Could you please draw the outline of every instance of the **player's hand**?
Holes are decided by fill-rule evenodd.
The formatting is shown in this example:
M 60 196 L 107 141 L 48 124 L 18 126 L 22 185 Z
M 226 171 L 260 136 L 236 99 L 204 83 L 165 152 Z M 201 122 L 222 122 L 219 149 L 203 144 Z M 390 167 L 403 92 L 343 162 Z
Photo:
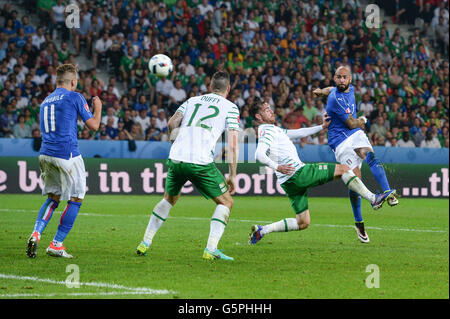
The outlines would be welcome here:
M 279 165 L 277 169 L 277 171 L 283 174 L 288 175 L 292 175 L 295 171 L 295 167 L 290 164 L 286 164 L 288 165 Z
M 94 112 L 98 112 L 97 111 L 101 112 L 102 108 L 102 103 L 99 97 L 98 96 L 94 96 L 92 99 L 92 103 L 94 107 Z
M 323 96 L 322 89 L 318 88 L 314 90 L 313 89 L 313 93 L 312 91 L 314 97 L 321 97 Z
M 226 180 L 227 186 L 228 184 L 230 194 L 233 195 L 235 194 L 235 176 L 229 176 Z
M 324 115 L 323 122 L 322 126 L 324 130 L 325 129 L 328 128 L 331 122 L 331 117 L 326 113 Z
M 365 116 L 361 116 L 358 119 L 361 123 L 360 127 L 363 131 L 365 128 L 365 126 L 367 122 L 367 118 Z

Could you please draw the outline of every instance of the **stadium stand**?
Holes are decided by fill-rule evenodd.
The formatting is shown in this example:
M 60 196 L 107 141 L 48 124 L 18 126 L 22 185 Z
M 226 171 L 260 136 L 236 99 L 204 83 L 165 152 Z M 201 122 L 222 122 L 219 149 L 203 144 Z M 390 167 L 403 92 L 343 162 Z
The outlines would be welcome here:
M 373 1 L 383 10 L 380 28 L 367 28 L 365 2 L 357 0 L 337 1 L 217 1 L 197 0 L 181 1 L 109 0 L 85 1 L 23 0 L 13 4 L 9 1 L 0 1 L 0 138 L 39 138 L 39 104 L 55 87 L 55 68 L 62 63 L 74 63 L 79 69 L 79 89 L 88 101 L 96 94 L 102 99 L 104 111 L 101 129 L 95 134 L 79 123 L 79 139 L 167 141 L 167 120 L 185 98 L 206 92 L 212 74 L 219 69 L 226 69 L 231 73 L 232 89 L 228 98 L 239 106 L 241 115 L 242 140 L 256 135 L 253 120 L 248 114 L 248 107 L 255 98 L 262 98 L 275 108 L 278 125 L 293 128 L 321 124 L 327 99 L 313 99 L 312 92 L 315 88 L 333 85 L 333 72 L 339 65 L 347 65 L 351 68 L 359 111 L 368 118 L 366 130 L 374 146 L 449 148 L 449 127 L 448 2 L 439 0 L 395 1 Z M 147 63 L 155 53 L 164 53 L 173 59 L 175 69 L 169 79 L 160 79 L 148 73 Z M 65 24 L 66 19 L 65 6 L 74 3 L 80 8 L 80 28 L 68 29 Z M 299 145 L 328 143 L 326 134 L 298 140 Z

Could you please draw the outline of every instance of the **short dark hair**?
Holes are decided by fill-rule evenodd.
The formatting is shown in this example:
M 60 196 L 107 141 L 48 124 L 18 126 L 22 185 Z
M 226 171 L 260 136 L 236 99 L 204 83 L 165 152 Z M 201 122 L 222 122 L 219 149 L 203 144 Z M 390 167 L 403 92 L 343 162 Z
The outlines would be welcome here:
M 230 84 L 230 77 L 227 71 L 218 71 L 213 74 L 211 81 L 211 85 L 212 91 L 217 92 L 225 92 L 227 88 Z
M 254 102 L 250 105 L 249 110 L 249 115 L 254 119 L 256 119 L 256 114 L 258 114 L 263 103 L 263 102 L 261 99 L 257 98 L 255 98 Z

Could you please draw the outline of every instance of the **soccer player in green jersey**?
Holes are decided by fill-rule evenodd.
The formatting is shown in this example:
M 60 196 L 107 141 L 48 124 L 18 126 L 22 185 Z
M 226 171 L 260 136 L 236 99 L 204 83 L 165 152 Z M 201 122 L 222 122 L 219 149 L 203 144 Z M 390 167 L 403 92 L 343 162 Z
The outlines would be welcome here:
M 268 103 L 256 100 L 250 109 L 250 114 L 258 124 L 258 144 L 256 152 L 256 159 L 260 162 L 273 169 L 276 173 L 278 182 L 289 197 L 292 206 L 297 218 L 287 218 L 265 226 L 257 225 L 252 226 L 249 240 L 249 244 L 255 244 L 263 238 L 263 236 L 271 232 L 282 232 L 304 230 L 310 225 L 310 215 L 308 207 L 307 192 L 308 188 L 324 184 L 340 177 L 348 188 L 354 191 L 370 202 L 376 210 L 380 202 L 386 199 L 383 196 L 372 194 L 347 165 L 330 163 L 315 163 L 305 164 L 299 158 L 296 148 L 291 140 L 309 136 L 327 128 L 329 124 L 329 117 L 325 115 L 324 124 L 312 127 L 293 130 L 288 130 L 275 126 L 275 114 Z
M 234 260 L 217 248 L 219 241 L 223 234 L 233 205 L 233 200 L 231 196 L 234 192 L 238 153 L 239 111 L 237 106 L 226 98 L 230 90 L 230 81 L 228 72 L 217 71 L 212 77 L 210 87 L 211 93 L 190 98 L 181 105 L 170 119 L 168 125 L 171 132 L 178 130 L 178 133 L 170 151 L 168 162 L 169 169 L 167 175 L 164 197 L 154 208 L 143 239 L 137 248 L 137 255 L 146 255 L 156 233 L 167 218 L 171 209 L 180 197 L 180 192 L 183 186 L 187 181 L 191 182 L 199 192 L 207 198 L 212 198 L 217 205 L 211 220 L 209 237 L 203 255 L 204 259 L 215 260 L 213 259 Z M 227 181 L 214 164 L 214 151 L 217 141 L 225 130 L 227 134 L 227 160 L 229 164 L 229 175 Z

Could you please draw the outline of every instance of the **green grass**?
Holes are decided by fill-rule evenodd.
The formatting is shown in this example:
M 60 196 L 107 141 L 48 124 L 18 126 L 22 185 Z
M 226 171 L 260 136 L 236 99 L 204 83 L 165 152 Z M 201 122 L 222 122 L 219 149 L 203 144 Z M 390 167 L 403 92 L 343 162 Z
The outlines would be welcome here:
M 44 198 L 37 195 L 0 195 L 0 298 L 233 298 L 419 298 L 449 298 L 449 201 L 433 199 L 402 199 L 399 206 L 392 208 L 387 205 L 378 211 L 372 211 L 367 203 L 363 203 L 363 214 L 371 242 L 364 245 L 357 240 L 353 226 L 353 215 L 347 198 L 310 198 L 311 225 L 306 231 L 270 234 L 254 247 L 247 244 L 247 235 L 252 224 L 274 221 L 294 216 L 286 197 L 236 197 L 229 223 L 219 245 L 227 254 L 235 258 L 234 262 L 208 262 L 201 259 L 209 232 L 209 220 L 214 209 L 214 203 L 199 197 L 188 196 L 182 197 L 155 238 L 149 254 L 139 258 L 135 253 L 135 248 L 142 238 L 153 206 L 160 200 L 160 196 L 87 196 L 72 231 L 64 242 L 68 252 L 74 255 L 73 259 L 52 258 L 45 254 L 45 249 L 53 237 L 65 203 L 62 203 L 42 236 L 37 259 L 29 259 L 25 253 L 26 241 L 32 230 L 38 210 Z M 124 294 L 125 289 L 85 286 L 71 289 L 62 284 L 33 280 L 18 280 L 26 276 L 64 282 L 69 274 L 66 270 L 68 264 L 76 264 L 80 271 L 80 281 L 113 284 L 134 288 L 139 287 L 168 290 L 169 294 Z M 380 271 L 380 287 L 369 289 L 365 284 L 368 264 L 377 264 Z M 5 278 L 4 274 L 18 276 Z

